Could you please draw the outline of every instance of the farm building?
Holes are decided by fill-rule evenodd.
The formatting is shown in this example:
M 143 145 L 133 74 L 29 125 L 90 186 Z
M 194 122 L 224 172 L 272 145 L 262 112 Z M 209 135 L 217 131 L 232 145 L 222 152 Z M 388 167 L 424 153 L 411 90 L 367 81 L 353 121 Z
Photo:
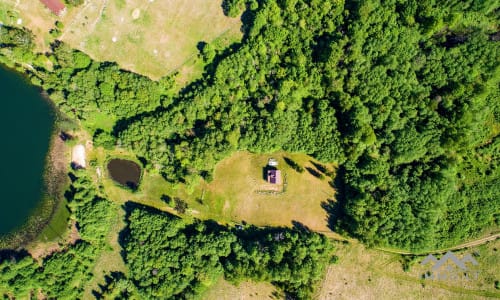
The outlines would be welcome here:
M 269 183 L 274 184 L 281 184 L 281 171 L 279 170 L 268 170 L 267 175 L 267 179 Z
M 59 0 L 40 0 L 45 6 L 51 10 L 51 12 L 58 16 L 62 15 L 65 12 L 66 8 L 64 4 Z

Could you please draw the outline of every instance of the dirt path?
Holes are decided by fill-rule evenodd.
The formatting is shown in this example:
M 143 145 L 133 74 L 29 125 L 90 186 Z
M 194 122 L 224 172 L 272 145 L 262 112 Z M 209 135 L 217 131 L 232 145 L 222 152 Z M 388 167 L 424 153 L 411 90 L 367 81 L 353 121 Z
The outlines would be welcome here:
M 485 237 L 465 243 L 455 246 L 447 248 L 439 249 L 431 251 L 421 252 L 413 252 L 400 250 L 392 249 L 381 247 L 376 247 L 375 249 L 386 252 L 405 255 L 423 255 L 437 253 L 443 253 L 449 251 L 458 250 L 466 248 L 478 246 L 497 239 L 500 238 L 500 233 L 496 233 Z

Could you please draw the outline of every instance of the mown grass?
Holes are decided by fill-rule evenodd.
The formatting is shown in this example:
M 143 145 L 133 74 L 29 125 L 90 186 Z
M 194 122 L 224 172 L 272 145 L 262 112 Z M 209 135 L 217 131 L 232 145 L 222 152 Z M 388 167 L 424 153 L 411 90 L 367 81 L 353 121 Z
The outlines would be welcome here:
M 263 282 L 250 282 L 252 281 L 243 282 L 237 285 L 232 284 L 221 278 L 216 284 L 212 286 L 202 295 L 202 299 L 211 300 L 231 300 L 236 299 L 245 300 L 250 299 L 254 300 L 263 299 L 284 299 L 283 293 L 278 292 L 274 286 L 269 283 Z

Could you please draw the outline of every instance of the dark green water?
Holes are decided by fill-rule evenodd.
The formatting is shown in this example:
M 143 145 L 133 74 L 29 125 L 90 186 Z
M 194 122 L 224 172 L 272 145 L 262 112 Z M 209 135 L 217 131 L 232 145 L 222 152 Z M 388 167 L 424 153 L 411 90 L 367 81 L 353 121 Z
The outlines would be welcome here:
M 1 104 L 0 115 L 0 159 L 0 184 L 1 188 L 0 197 L 0 236 L 10 232 L 23 225 L 36 207 L 42 198 L 43 184 L 43 174 L 54 122 L 53 112 L 48 102 L 42 98 L 38 90 L 32 86 L 20 75 L 4 69 L 0 65 L 0 100 Z

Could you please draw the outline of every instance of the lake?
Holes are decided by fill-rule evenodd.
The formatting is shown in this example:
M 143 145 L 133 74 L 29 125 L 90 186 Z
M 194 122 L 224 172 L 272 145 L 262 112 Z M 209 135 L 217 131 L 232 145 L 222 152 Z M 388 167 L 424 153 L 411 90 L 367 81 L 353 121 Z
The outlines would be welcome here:
M 133 190 L 137 189 L 140 182 L 141 176 L 141 168 L 138 164 L 133 161 L 122 159 L 113 159 L 108 162 L 107 168 L 110 176 L 113 180 L 121 185 L 129 188 Z
M 2 107 L 0 111 L 0 131 L 1 135 L 0 152 L 1 161 L 0 172 L 1 191 L 0 196 L 0 237 L 22 226 L 28 219 L 43 197 L 43 175 L 51 136 L 54 124 L 54 115 L 49 103 L 40 94 L 39 90 L 33 86 L 19 74 L 5 69 L 0 66 L 0 99 Z

